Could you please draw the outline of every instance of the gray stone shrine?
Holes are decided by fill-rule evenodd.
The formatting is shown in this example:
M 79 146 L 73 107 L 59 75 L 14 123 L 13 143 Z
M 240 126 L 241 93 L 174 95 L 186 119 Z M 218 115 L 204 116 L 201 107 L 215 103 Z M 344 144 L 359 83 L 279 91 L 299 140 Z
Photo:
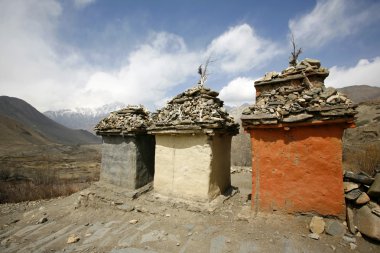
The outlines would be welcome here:
M 128 106 L 128 107 L 112 113 L 97 124 L 95 128 L 96 134 L 102 136 L 103 141 L 102 148 L 102 155 L 100 181 L 110 183 L 125 188 L 133 190 L 141 187 L 153 181 L 154 174 L 155 140 L 154 136 L 147 134 L 146 129 L 150 123 L 150 118 L 149 113 L 142 106 Z

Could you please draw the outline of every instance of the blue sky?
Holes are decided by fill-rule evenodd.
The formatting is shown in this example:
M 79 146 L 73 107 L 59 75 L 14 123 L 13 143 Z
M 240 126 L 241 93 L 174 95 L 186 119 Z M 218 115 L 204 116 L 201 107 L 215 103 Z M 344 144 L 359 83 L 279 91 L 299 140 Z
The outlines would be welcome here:
M 209 67 L 210 73 L 206 86 L 221 92 L 220 96 L 228 105 L 238 105 L 245 102 L 253 102 L 254 94 L 253 82 L 269 71 L 280 71 L 287 67 L 290 52 L 289 35 L 291 31 L 303 52 L 300 58 L 316 58 L 321 60 L 323 66 L 330 68 L 330 74 L 325 85 L 337 87 L 359 84 L 380 86 L 380 1 L 370 0 L 265 1 L 231 0 L 200 1 L 148 0 L 135 1 L 129 0 L 68 0 L 64 1 L 50 0 L 0 0 L 0 95 L 14 96 L 24 99 L 42 111 L 81 107 L 97 107 L 108 103 L 143 104 L 152 110 L 163 105 L 166 100 L 198 83 L 197 67 L 211 56 L 213 61 Z

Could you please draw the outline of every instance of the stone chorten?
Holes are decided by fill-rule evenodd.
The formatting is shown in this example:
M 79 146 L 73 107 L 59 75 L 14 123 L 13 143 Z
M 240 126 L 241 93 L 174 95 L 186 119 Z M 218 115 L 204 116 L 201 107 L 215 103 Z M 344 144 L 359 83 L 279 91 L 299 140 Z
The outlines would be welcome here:
M 154 176 L 154 166 L 155 144 L 154 136 L 147 134 L 147 128 L 151 123 L 150 114 L 143 106 L 129 106 L 118 111 L 110 113 L 110 115 L 102 120 L 96 125 L 95 130 L 97 135 L 101 135 L 103 140 L 102 149 L 102 156 L 100 180 L 129 189 L 136 189 L 141 187 L 152 181 Z
M 262 79 L 255 82 L 256 94 L 256 104 L 245 109 L 241 116 L 243 128 L 251 135 L 253 158 L 252 162 L 253 170 L 252 206 L 257 211 L 267 211 L 280 210 L 288 212 L 315 212 L 326 215 L 342 215 L 344 211 L 344 203 L 342 173 L 342 148 L 341 139 L 345 128 L 354 127 L 354 119 L 356 105 L 344 95 L 333 88 L 325 88 L 324 80 L 329 74 L 328 69 L 321 67 L 319 60 L 305 59 L 295 66 L 290 67 L 280 73 L 272 72 L 266 74 Z
M 231 138 L 238 133 L 238 126 L 223 107 L 223 102 L 217 97 L 219 93 L 206 88 L 201 84 L 176 96 L 163 108 L 152 115 L 153 125 L 148 128 L 148 132 L 156 136 L 156 150 L 154 192 L 164 196 L 195 201 L 206 202 L 211 200 L 229 188 L 231 184 L 230 169 Z

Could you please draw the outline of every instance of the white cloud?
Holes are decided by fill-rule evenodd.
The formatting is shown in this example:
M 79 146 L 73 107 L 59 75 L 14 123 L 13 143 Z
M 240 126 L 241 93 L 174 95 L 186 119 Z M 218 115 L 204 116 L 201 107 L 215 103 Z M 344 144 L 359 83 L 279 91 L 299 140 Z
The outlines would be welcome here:
M 74 0 L 74 6 L 79 9 L 86 7 L 91 4 L 95 2 L 95 0 Z
M 86 61 L 81 52 L 58 40 L 57 34 L 60 20 L 64 20 L 62 8 L 58 0 L 40 0 L 20 1 L 1 1 L 0 15 L 0 95 L 14 96 L 25 100 L 41 111 L 81 107 L 97 107 L 118 101 L 127 104 L 143 104 L 151 108 L 162 104 L 166 98 L 175 94 L 169 94 L 176 86 L 192 80 L 188 85 L 196 84 L 196 70 L 201 61 L 212 51 L 219 61 L 210 67 L 218 72 L 218 75 L 246 70 L 258 65 L 274 56 L 279 52 L 277 46 L 273 43 L 258 37 L 251 26 L 245 24 L 231 28 L 211 42 L 207 49 L 195 51 L 190 51 L 182 37 L 172 34 L 163 32 L 151 34 L 146 43 L 142 43 L 139 47 L 127 54 L 123 64 L 110 70 L 99 69 Z M 229 103 L 237 103 L 244 100 L 252 101 L 254 94 L 253 82 L 248 87 L 242 84 L 246 79 L 238 78 L 222 89 L 221 96 Z M 248 92 L 238 94 L 244 90 Z
M 213 40 L 209 46 L 206 53 L 216 59 L 215 64 L 223 71 L 233 73 L 246 71 L 258 66 L 271 59 L 283 52 L 278 45 L 271 41 L 260 37 L 256 34 L 253 28 L 247 24 L 243 24 L 231 28 L 220 36 Z
M 116 100 L 126 103 L 138 104 L 141 103 L 150 106 L 161 103 L 166 94 L 167 90 L 183 82 L 190 76 L 196 74 L 194 66 L 197 66 L 199 55 L 188 51 L 182 38 L 173 34 L 163 33 L 157 33 L 151 38 L 152 43 L 145 44 L 129 55 L 127 64 L 114 73 L 97 72 L 91 75 L 83 92 L 79 94 L 81 103 L 85 102 L 88 106 L 94 106 Z
M 54 108 L 61 108 L 66 103 L 65 99 L 75 92 L 77 87 L 76 84 L 84 78 L 86 69 L 81 63 L 80 56 L 74 52 L 65 54 L 65 56 L 58 55 L 54 46 L 59 44 L 56 40 L 54 34 L 56 27 L 56 22 L 62 11 L 61 7 L 57 1 L 41 1 L 37 0 L 23 1 L 5 1 L 1 2 L 0 15 L 0 94 L 20 97 L 34 104 L 41 109 Z M 67 95 L 62 98 L 62 94 Z M 77 68 L 80 63 L 81 67 Z
M 317 3 L 314 9 L 310 12 L 298 18 L 293 19 L 289 21 L 289 28 L 292 32 L 298 45 L 304 48 L 320 47 L 332 40 L 338 38 L 343 38 L 359 31 L 363 27 L 368 25 L 375 20 L 379 19 L 380 3 L 362 3 L 361 1 L 347 0 L 317 0 Z
M 377 57 L 371 60 L 365 59 L 359 60 L 356 66 L 350 68 L 344 67 L 333 66 L 330 70 L 330 74 L 326 81 L 326 86 L 332 86 L 337 88 L 354 85 L 363 85 L 363 84 L 367 85 L 380 87 L 380 57 Z
M 222 88 L 219 95 L 220 99 L 224 101 L 227 105 L 233 106 L 237 106 L 242 104 L 245 103 L 253 103 L 255 100 L 255 94 L 254 81 L 255 80 L 244 77 L 238 77 L 229 82 L 227 85 Z

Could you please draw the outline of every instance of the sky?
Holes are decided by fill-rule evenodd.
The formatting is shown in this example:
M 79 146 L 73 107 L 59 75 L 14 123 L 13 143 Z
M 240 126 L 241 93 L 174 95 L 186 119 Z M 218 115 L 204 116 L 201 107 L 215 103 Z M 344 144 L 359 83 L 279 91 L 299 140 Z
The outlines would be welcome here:
M 151 110 L 158 109 L 174 96 L 183 91 L 196 85 L 199 79 L 198 66 L 210 58 L 209 74 L 206 86 L 221 93 L 219 97 L 231 106 L 255 102 L 254 81 L 271 71 L 279 72 L 287 67 L 291 50 L 290 38 L 293 33 L 296 43 L 303 51 L 299 59 L 310 58 L 319 59 L 323 66 L 330 69 L 330 75 L 325 82 L 326 86 L 340 87 L 363 84 L 380 87 L 380 1 L 374 0 L 290 0 L 286 1 L 226 0 L 190 0 L 186 1 L 166 0 L 14 0 L 0 0 L 0 94 L 23 99 L 41 111 L 78 108 L 83 107 L 95 108 L 107 104 L 118 102 L 126 104 L 143 104 Z

